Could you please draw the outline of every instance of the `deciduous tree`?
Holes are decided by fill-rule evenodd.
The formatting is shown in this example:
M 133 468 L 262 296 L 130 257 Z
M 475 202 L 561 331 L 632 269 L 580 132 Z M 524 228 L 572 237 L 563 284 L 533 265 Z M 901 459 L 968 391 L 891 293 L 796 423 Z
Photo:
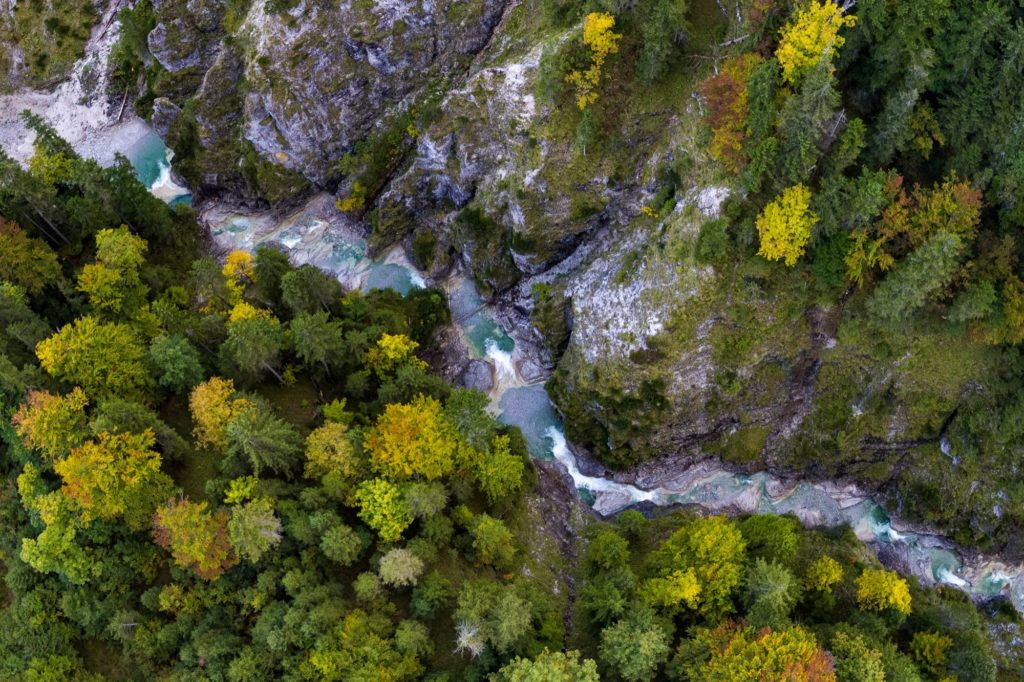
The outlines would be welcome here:
M 63 479 L 63 492 L 81 506 L 83 523 L 87 525 L 94 519 L 111 520 L 123 517 L 128 526 L 137 530 L 146 527 L 155 507 L 171 492 L 172 480 L 160 470 L 161 457 L 153 448 L 155 441 L 154 433 L 148 429 L 142 433 L 101 433 L 98 438 L 73 449 L 68 457 L 55 463 L 53 468 Z
M 36 538 L 22 537 L 20 559 L 40 573 L 52 572 L 64 576 L 71 584 L 81 585 L 98 575 L 102 569 L 93 556 L 76 540 L 80 529 L 80 519 L 75 509 L 75 503 L 60 491 L 47 492 L 48 488 L 38 468 L 31 464 L 26 464 L 17 481 L 19 495 L 26 510 L 37 516 L 44 526 Z
M 356 501 L 360 508 L 359 516 L 368 526 L 376 531 L 383 542 L 394 542 L 400 539 L 404 531 L 413 521 L 412 514 L 402 497 L 400 487 L 380 477 L 363 482 L 356 491 Z
M 229 298 L 232 303 L 236 304 L 240 302 L 247 286 L 255 280 L 255 260 L 251 254 L 242 250 L 233 250 L 226 257 L 224 266 L 221 271 L 224 277 L 229 293 Z
M 24 288 L 28 293 L 35 294 L 39 293 L 47 286 L 59 282 L 62 277 L 61 269 L 55 253 L 45 242 L 28 237 L 22 229 L 15 224 L 0 219 L 0 280 L 6 280 Z
M 478 458 L 476 472 L 478 483 L 481 490 L 487 497 L 492 506 L 499 501 L 517 496 L 522 488 L 526 464 L 522 458 L 511 452 L 510 439 L 507 435 L 495 436 L 492 441 L 490 450 Z
M 138 395 L 145 398 L 145 390 L 153 383 L 145 364 L 145 350 L 135 332 L 126 324 L 102 322 L 95 317 L 86 316 L 64 326 L 54 335 L 38 344 L 36 351 L 41 365 L 49 374 L 68 383 L 80 385 L 91 397 L 121 397 L 125 395 Z
M 857 600 L 863 609 L 874 611 L 883 611 L 889 609 L 904 615 L 909 614 L 911 610 L 911 596 L 907 582 L 895 572 L 883 569 L 869 569 L 864 570 L 856 580 L 857 592 Z
M 380 378 L 392 375 L 401 367 L 410 366 L 425 369 L 427 364 L 414 354 L 419 345 L 417 342 L 402 334 L 395 335 L 384 333 L 373 347 L 366 353 L 365 364 Z
M 476 552 L 480 562 L 501 569 L 509 568 L 515 555 L 514 537 L 502 521 L 491 517 L 486 514 L 481 514 L 474 519 L 475 524 L 472 530 L 473 542 L 473 547 Z
M 656 577 L 667 577 L 678 571 L 685 573 L 691 569 L 696 576 L 700 587 L 697 608 L 700 613 L 713 622 L 730 612 L 733 607 L 732 596 L 742 583 L 745 554 L 745 543 L 734 523 L 723 517 L 713 516 L 696 519 L 674 533 L 656 549 L 651 558 L 651 565 Z
M 546 649 L 532 660 L 519 657 L 515 658 L 490 677 L 491 682 L 600 682 L 596 662 L 590 659 L 580 659 L 580 652 L 573 650 L 566 652 L 551 652 Z
M 745 164 L 744 143 L 747 129 L 748 105 L 748 90 L 747 83 L 753 70 L 761 60 L 756 54 L 746 53 L 726 59 L 718 73 L 704 81 L 699 91 L 707 105 L 706 119 L 713 132 L 710 150 L 713 156 L 734 173 L 739 172 Z
M 818 219 L 817 215 L 809 209 L 811 194 L 808 188 L 801 184 L 790 187 L 766 206 L 757 220 L 756 226 L 760 237 L 760 246 L 758 254 L 769 260 L 783 260 L 786 265 L 792 267 L 803 253 L 811 235 L 811 229 Z
M 598 100 L 597 89 L 600 81 L 604 64 L 608 56 L 618 52 L 618 44 L 622 36 L 611 31 L 615 25 L 615 19 L 611 14 L 602 12 L 591 12 L 584 18 L 583 29 L 583 43 L 591 50 L 591 63 L 588 69 L 584 71 L 574 70 L 566 76 L 566 81 L 575 87 L 576 91 L 578 109 L 583 110 Z
M 369 544 L 369 538 L 356 532 L 350 526 L 340 523 L 323 532 L 320 541 L 320 549 L 327 558 L 344 566 L 352 565 L 362 553 L 366 544 Z
M 670 638 L 664 627 L 657 623 L 651 611 L 643 608 L 601 631 L 601 640 L 599 651 L 601 660 L 613 670 L 620 677 L 628 682 L 639 682 L 656 678 L 656 670 L 668 658 Z
M 88 404 L 88 398 L 80 388 L 75 387 L 71 392 L 63 396 L 51 394 L 44 391 L 31 391 L 28 395 L 26 403 L 19 408 L 12 419 L 16 432 L 22 439 L 26 446 L 36 451 L 46 459 L 52 462 L 64 458 L 76 447 L 80 446 L 88 437 L 87 419 L 85 409 Z
M 954 641 L 947 636 L 934 632 L 915 632 L 910 643 L 910 653 L 919 665 L 937 678 L 941 678 L 946 669 L 946 663 Z
M 436 399 L 420 396 L 408 404 L 393 404 L 388 406 L 364 439 L 364 446 L 369 454 L 371 463 L 376 471 L 386 476 L 397 479 L 421 476 L 429 480 L 437 479 L 452 472 L 455 465 L 454 459 L 457 443 L 452 425 L 446 420 L 440 403 Z
M 458 650 L 477 656 L 481 655 L 488 646 L 500 653 L 509 651 L 529 635 L 532 629 L 533 614 L 529 603 L 520 596 L 513 585 L 496 583 L 485 579 L 464 582 L 458 597 L 454 618 L 456 625 L 456 640 Z
M 698 637 L 710 651 L 710 658 L 696 673 L 695 679 L 705 682 L 837 682 L 831 657 L 818 646 L 813 634 L 800 627 L 794 627 L 779 631 L 764 628 L 759 631 L 752 628 L 745 628 L 728 621 L 711 630 L 704 629 L 698 633 Z
M 330 483 L 330 488 L 340 490 L 363 474 L 366 469 L 365 464 L 357 454 L 353 441 L 354 435 L 344 423 L 328 421 L 313 431 L 308 437 L 306 443 L 306 460 L 304 474 L 307 478 L 322 479 Z
M 262 497 L 233 507 L 228 527 L 230 541 L 233 548 L 239 557 L 246 559 L 252 563 L 257 563 L 268 550 L 280 542 L 282 538 L 282 524 L 275 514 L 271 498 Z
M 226 570 L 236 563 L 229 538 L 228 526 L 229 516 L 226 512 L 208 512 L 206 502 L 192 502 L 186 499 L 172 500 L 157 509 L 155 514 L 153 535 L 156 543 L 170 551 L 177 565 L 191 569 L 200 577 L 206 580 L 216 579 Z
M 886 672 L 882 659 L 882 652 L 869 646 L 862 634 L 840 631 L 833 637 L 829 648 L 834 658 L 836 677 L 839 682 L 886 682 Z
M 144 303 L 147 291 L 139 275 L 139 269 L 144 263 L 148 246 L 145 240 L 131 233 L 125 226 L 115 229 L 100 230 L 96 236 L 96 262 L 85 265 L 78 279 L 78 289 L 87 295 L 93 307 L 103 313 L 115 315 L 132 313 Z
M 406 548 L 394 548 L 389 551 L 381 558 L 378 573 L 383 583 L 396 587 L 403 587 L 415 585 L 424 568 L 424 564 L 422 560 Z
M 833 586 L 842 580 L 843 574 L 841 565 L 830 556 L 824 555 L 813 561 L 808 567 L 804 577 L 803 583 L 806 589 L 819 592 L 830 592 Z
M 784 79 L 791 84 L 796 83 L 803 74 L 823 60 L 830 60 L 835 52 L 844 44 L 845 40 L 839 31 L 845 27 L 855 26 L 856 18 L 851 15 L 844 15 L 844 10 L 832 0 L 812 0 L 806 5 L 797 11 L 795 16 L 783 30 L 776 56 L 782 67 Z
M 254 403 L 248 399 L 237 397 L 233 380 L 214 377 L 192 389 L 189 404 L 194 425 L 194 435 L 199 445 L 225 451 L 228 445 L 226 430 L 228 423 L 241 413 L 254 407 Z

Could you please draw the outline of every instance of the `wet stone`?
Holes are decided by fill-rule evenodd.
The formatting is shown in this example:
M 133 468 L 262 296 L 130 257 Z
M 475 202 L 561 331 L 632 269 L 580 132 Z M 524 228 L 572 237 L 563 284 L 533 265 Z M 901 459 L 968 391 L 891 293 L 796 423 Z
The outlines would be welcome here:
M 489 362 L 479 360 L 471 360 L 460 377 L 460 382 L 465 388 L 478 390 L 488 394 L 491 391 L 494 385 L 493 369 Z
M 594 511 L 603 516 L 610 515 L 623 510 L 632 505 L 633 501 L 632 497 L 626 492 L 616 490 L 598 491 L 593 507 Z

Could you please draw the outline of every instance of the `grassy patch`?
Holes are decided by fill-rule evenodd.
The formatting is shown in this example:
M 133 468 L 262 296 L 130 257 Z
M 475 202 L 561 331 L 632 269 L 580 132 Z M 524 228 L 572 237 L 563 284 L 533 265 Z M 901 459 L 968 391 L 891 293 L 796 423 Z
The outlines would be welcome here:
M 93 25 L 98 17 L 93 4 L 87 0 L 29 0 L 14 4 L 13 26 L 0 27 L 0 40 L 13 42 L 23 50 L 29 84 L 38 86 L 67 75 L 74 62 L 82 56 Z
M 718 454 L 725 460 L 739 464 L 748 464 L 756 461 L 763 448 L 772 429 L 768 426 L 752 425 L 739 428 L 735 432 L 725 435 L 717 442 L 708 448 L 711 452 Z
M 296 426 L 304 437 L 312 430 L 317 418 L 317 406 L 321 401 L 320 393 L 312 381 L 306 377 L 302 377 L 292 383 L 285 385 L 263 383 L 255 391 L 270 403 L 275 410 L 282 418 Z

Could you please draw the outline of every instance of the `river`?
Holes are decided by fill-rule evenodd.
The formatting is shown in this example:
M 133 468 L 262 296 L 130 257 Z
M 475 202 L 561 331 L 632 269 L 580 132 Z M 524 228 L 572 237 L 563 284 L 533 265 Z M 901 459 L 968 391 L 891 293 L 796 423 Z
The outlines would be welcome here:
M 515 330 L 503 328 L 493 310 L 482 299 L 471 281 L 457 273 L 442 281 L 431 281 L 414 267 L 399 247 L 376 258 L 369 257 L 362 226 L 334 208 L 333 197 L 321 194 L 286 216 L 270 212 L 240 212 L 219 204 L 198 206 L 200 218 L 220 248 L 253 250 L 260 243 L 274 243 L 288 251 L 295 264 L 310 263 L 334 274 L 347 288 L 391 288 L 405 295 L 414 287 L 436 286 L 447 292 L 454 319 L 471 356 L 490 363 L 494 379 L 490 397 L 492 409 L 502 422 L 521 428 L 533 458 L 557 461 L 575 486 L 583 501 L 605 516 L 640 503 L 655 505 L 695 505 L 712 512 L 792 513 L 808 526 L 850 525 L 858 536 L 875 548 L 895 550 L 905 567 L 926 585 L 944 584 L 956 587 L 979 599 L 1004 594 L 1024 613 L 1024 564 L 1008 565 L 996 559 L 962 551 L 938 534 L 910 530 L 888 516 L 882 507 L 853 485 L 780 479 L 764 472 L 748 475 L 728 471 L 719 461 L 709 460 L 680 471 L 660 487 L 648 490 L 583 473 L 564 435 L 561 422 L 534 370 L 524 379 L 523 367 L 530 363 L 530 349 L 515 341 Z M 157 134 L 143 121 L 90 94 L 77 75 L 105 62 L 116 33 L 105 20 L 96 26 L 85 56 L 72 77 L 49 92 L 27 91 L 0 96 L 0 146 L 22 163 L 32 154 L 32 136 L 25 130 L 18 114 L 27 108 L 41 115 L 83 155 L 110 164 L 118 153 L 128 157 L 141 182 L 167 203 L 192 202 L 188 189 L 177 183 L 170 170 L 171 154 Z M 103 80 L 90 91 L 103 92 Z

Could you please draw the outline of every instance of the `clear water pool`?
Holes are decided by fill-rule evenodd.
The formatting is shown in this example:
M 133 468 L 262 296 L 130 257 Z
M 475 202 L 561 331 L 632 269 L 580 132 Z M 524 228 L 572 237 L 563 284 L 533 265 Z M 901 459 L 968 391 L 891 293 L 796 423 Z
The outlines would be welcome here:
M 147 132 L 130 146 L 126 155 L 136 171 L 138 179 L 156 196 L 173 205 L 182 204 L 191 205 L 192 197 L 188 190 L 175 182 L 171 174 L 170 158 L 172 154 L 159 136 L 151 130 Z

